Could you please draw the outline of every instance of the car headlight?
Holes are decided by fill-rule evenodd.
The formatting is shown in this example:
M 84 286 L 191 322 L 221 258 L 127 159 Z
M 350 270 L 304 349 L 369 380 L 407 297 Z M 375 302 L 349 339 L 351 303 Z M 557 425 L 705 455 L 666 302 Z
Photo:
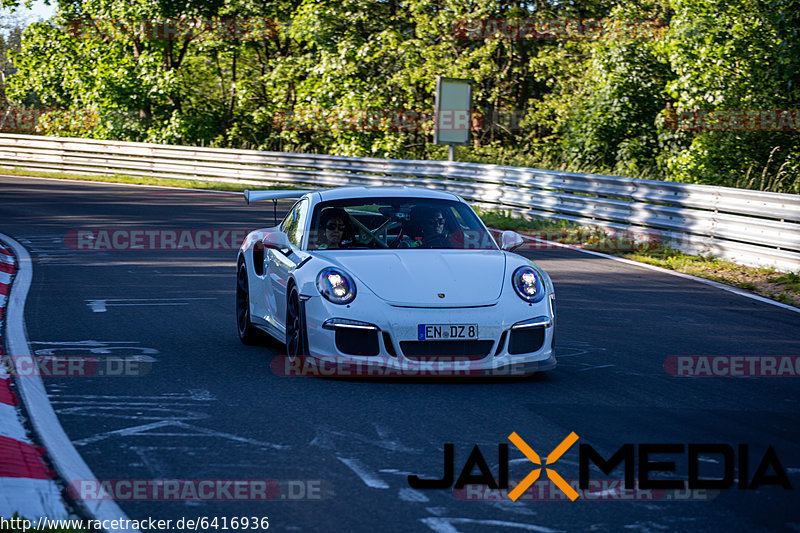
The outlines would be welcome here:
M 512 277 L 512 284 L 519 297 L 530 303 L 535 303 L 541 301 L 545 295 L 545 290 L 540 276 L 536 270 L 529 266 L 522 266 L 515 270 Z
M 322 270 L 317 277 L 316 284 L 319 291 L 326 299 L 335 304 L 347 304 L 353 301 L 356 295 L 356 287 L 352 278 L 343 272 L 337 269 L 328 267 Z

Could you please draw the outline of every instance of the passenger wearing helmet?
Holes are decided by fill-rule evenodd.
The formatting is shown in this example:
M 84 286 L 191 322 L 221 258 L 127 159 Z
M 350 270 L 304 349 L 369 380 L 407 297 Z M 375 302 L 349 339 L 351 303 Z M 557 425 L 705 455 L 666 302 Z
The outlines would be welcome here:
M 352 238 L 353 232 L 350 223 L 350 218 L 344 209 L 338 208 L 327 208 L 321 212 L 317 242 L 317 249 L 336 249 L 345 247 L 352 242 Z

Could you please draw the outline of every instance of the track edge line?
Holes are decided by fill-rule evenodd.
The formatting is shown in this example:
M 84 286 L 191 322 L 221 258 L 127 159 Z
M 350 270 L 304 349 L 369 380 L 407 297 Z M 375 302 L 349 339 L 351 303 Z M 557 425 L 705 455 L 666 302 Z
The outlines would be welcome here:
M 73 481 L 80 480 L 98 481 L 92 471 L 77 451 L 66 434 L 51 405 L 40 376 L 15 377 L 15 382 L 34 432 L 42 445 L 46 448 L 46 452 L 58 475 L 69 486 Z M 0 232 L 0 240 L 13 250 L 17 260 L 17 270 L 8 298 L 6 320 L 6 337 L 9 354 L 17 356 L 32 356 L 24 320 L 24 308 L 33 277 L 33 269 L 30 254 L 19 242 Z M 86 501 L 71 499 L 75 504 L 79 506 L 87 517 L 93 520 L 114 521 L 118 524 L 131 521 L 114 500 L 99 500 L 90 505 Z M 114 532 L 140 533 L 136 528 L 116 529 L 108 528 L 103 531 Z

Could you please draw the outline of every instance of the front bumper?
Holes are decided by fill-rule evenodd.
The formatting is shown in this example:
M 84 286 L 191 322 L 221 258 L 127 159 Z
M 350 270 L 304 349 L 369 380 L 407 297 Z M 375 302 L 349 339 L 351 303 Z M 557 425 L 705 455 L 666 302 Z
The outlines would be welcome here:
M 346 376 L 403 376 L 416 377 L 521 376 L 554 369 L 556 365 L 553 343 L 555 325 L 548 299 L 536 304 L 521 302 L 514 294 L 509 301 L 500 300 L 492 306 L 464 308 L 412 308 L 391 306 L 374 296 L 360 293 L 358 305 L 344 306 L 333 304 L 319 296 L 311 296 L 303 299 L 307 327 L 309 355 L 316 365 L 317 375 Z M 419 341 L 418 324 L 478 324 L 477 341 Z

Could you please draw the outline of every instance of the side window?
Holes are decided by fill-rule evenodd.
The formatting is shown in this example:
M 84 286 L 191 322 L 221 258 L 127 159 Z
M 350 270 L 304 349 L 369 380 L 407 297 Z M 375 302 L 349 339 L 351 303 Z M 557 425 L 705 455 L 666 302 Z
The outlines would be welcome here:
M 461 213 L 457 209 L 449 208 L 448 210 L 454 217 L 460 228 L 461 229 L 465 229 L 470 227 L 470 224 L 464 220 Z
M 287 234 L 289 241 L 295 246 L 300 247 L 302 242 L 304 232 L 306 228 L 306 221 L 309 201 L 302 199 L 294 205 L 294 206 L 281 224 L 281 231 Z

